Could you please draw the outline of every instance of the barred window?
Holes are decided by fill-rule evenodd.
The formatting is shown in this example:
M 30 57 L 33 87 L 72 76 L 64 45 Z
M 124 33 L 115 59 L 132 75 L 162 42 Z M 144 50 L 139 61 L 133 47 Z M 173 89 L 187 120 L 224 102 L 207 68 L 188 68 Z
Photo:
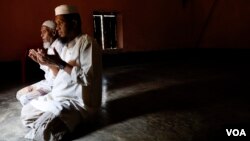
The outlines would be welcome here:
M 118 48 L 117 39 L 117 14 L 112 12 L 94 12 L 93 16 L 94 22 L 94 36 L 99 44 L 100 45 L 101 45 L 103 50 L 116 49 Z

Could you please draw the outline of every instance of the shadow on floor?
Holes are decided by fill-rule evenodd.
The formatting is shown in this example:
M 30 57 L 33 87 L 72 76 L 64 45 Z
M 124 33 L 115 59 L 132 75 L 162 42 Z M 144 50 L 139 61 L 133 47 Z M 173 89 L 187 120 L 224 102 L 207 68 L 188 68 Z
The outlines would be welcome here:
M 142 93 L 137 93 L 134 95 L 107 102 L 100 113 L 95 122 L 87 123 L 80 126 L 73 135 L 73 139 L 79 138 L 97 130 L 135 117 L 159 111 L 196 111 L 204 118 L 205 129 L 201 130 L 199 134 L 194 135 L 194 140 L 214 140 L 225 135 L 219 131 L 224 130 L 224 126 L 231 124 L 234 125 L 245 116 L 247 109 L 249 109 L 248 98 L 249 91 L 248 86 L 242 84 L 246 84 L 245 79 L 234 77 L 225 78 L 213 80 L 206 80 L 185 84 L 177 85 L 170 87 L 164 87 L 160 89 L 153 90 Z M 228 113 L 228 108 L 230 108 L 234 107 L 230 112 L 234 113 L 239 107 L 247 106 L 240 111 L 238 111 L 237 115 L 230 117 L 231 113 Z M 243 119 L 246 121 L 241 121 L 244 125 L 250 119 Z M 216 118 L 221 119 L 215 121 Z

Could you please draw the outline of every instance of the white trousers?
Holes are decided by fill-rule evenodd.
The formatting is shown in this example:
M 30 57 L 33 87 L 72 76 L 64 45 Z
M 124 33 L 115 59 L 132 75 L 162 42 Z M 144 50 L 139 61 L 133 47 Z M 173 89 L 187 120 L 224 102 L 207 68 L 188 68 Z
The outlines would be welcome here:
M 23 88 L 17 92 L 16 96 L 17 100 L 21 101 L 20 102 L 23 106 L 30 102 L 33 98 L 34 99 L 39 96 L 45 95 L 50 92 L 51 92 L 52 86 L 48 85 L 48 82 L 46 80 L 42 80 L 29 86 Z
M 22 123 L 25 127 L 29 129 L 29 131 L 25 136 L 25 138 L 30 139 L 42 141 L 53 140 L 61 140 L 64 136 L 65 134 L 73 131 L 72 127 L 74 128 L 82 122 L 82 117 L 80 113 L 74 108 L 73 107 L 65 109 L 62 110 L 59 116 L 57 116 L 50 112 L 44 112 L 37 109 L 30 104 L 32 103 L 27 103 L 29 104 L 24 105 L 21 112 L 21 119 Z
M 21 113 L 21 119 L 24 126 L 28 129 L 29 129 L 28 133 L 25 136 L 25 138 L 33 140 L 46 141 L 56 141 L 61 140 L 68 131 L 68 129 L 66 126 L 59 117 L 56 117 L 53 113 L 47 112 L 43 112 L 34 108 L 30 103 L 29 103 L 24 106 L 23 107 Z

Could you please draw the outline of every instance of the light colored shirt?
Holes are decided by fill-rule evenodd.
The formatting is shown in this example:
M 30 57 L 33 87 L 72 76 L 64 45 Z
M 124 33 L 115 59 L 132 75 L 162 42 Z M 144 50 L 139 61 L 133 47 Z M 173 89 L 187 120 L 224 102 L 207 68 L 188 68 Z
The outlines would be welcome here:
M 67 62 L 75 62 L 78 66 L 74 66 L 70 74 L 63 70 L 59 70 L 59 71 L 54 81 L 54 85 L 52 91 L 46 95 L 42 96 L 37 99 L 32 100 L 31 103 L 34 107 L 42 111 L 47 111 L 53 113 L 58 116 L 63 108 L 67 108 L 73 107 L 80 112 L 83 109 L 88 110 L 88 108 L 94 108 L 100 106 L 101 102 L 101 95 L 102 91 L 101 89 L 102 79 L 102 75 L 101 48 L 97 44 L 95 40 L 85 34 L 77 37 L 65 46 L 62 51 L 61 56 L 62 59 Z
M 55 78 L 55 77 L 51 69 L 48 67 L 44 65 L 40 65 L 40 69 L 41 69 L 46 73 L 44 74 L 45 80 L 43 80 L 41 84 L 44 86 L 48 87 L 52 87 L 53 86 L 53 82 Z M 57 51 L 60 56 L 63 48 L 63 45 L 57 38 L 51 45 L 48 49 L 47 52 L 48 55 L 54 55 L 54 47 L 56 51 Z

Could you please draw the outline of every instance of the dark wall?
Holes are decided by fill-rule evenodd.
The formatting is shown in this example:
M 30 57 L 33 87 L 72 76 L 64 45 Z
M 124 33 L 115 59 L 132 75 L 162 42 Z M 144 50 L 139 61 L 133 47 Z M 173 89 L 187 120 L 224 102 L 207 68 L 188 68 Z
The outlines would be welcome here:
M 41 24 L 45 19 L 54 19 L 54 9 L 57 5 L 64 4 L 68 4 L 77 5 L 83 21 L 83 28 L 86 33 L 93 35 L 93 29 L 92 12 L 96 10 L 107 11 L 118 11 L 122 18 L 123 52 L 131 52 L 152 51 L 183 48 L 250 48 L 249 36 L 250 28 L 250 8 L 250 0 L 160 0 L 110 0 L 103 1 L 93 0 L 52 0 L 42 0 L 38 1 L 30 0 L 0 0 L 0 16 L 1 20 L 0 25 L 0 40 L 1 44 L 0 51 L 0 61 L 13 61 L 20 60 L 24 51 L 28 48 L 41 46 L 40 29 Z

